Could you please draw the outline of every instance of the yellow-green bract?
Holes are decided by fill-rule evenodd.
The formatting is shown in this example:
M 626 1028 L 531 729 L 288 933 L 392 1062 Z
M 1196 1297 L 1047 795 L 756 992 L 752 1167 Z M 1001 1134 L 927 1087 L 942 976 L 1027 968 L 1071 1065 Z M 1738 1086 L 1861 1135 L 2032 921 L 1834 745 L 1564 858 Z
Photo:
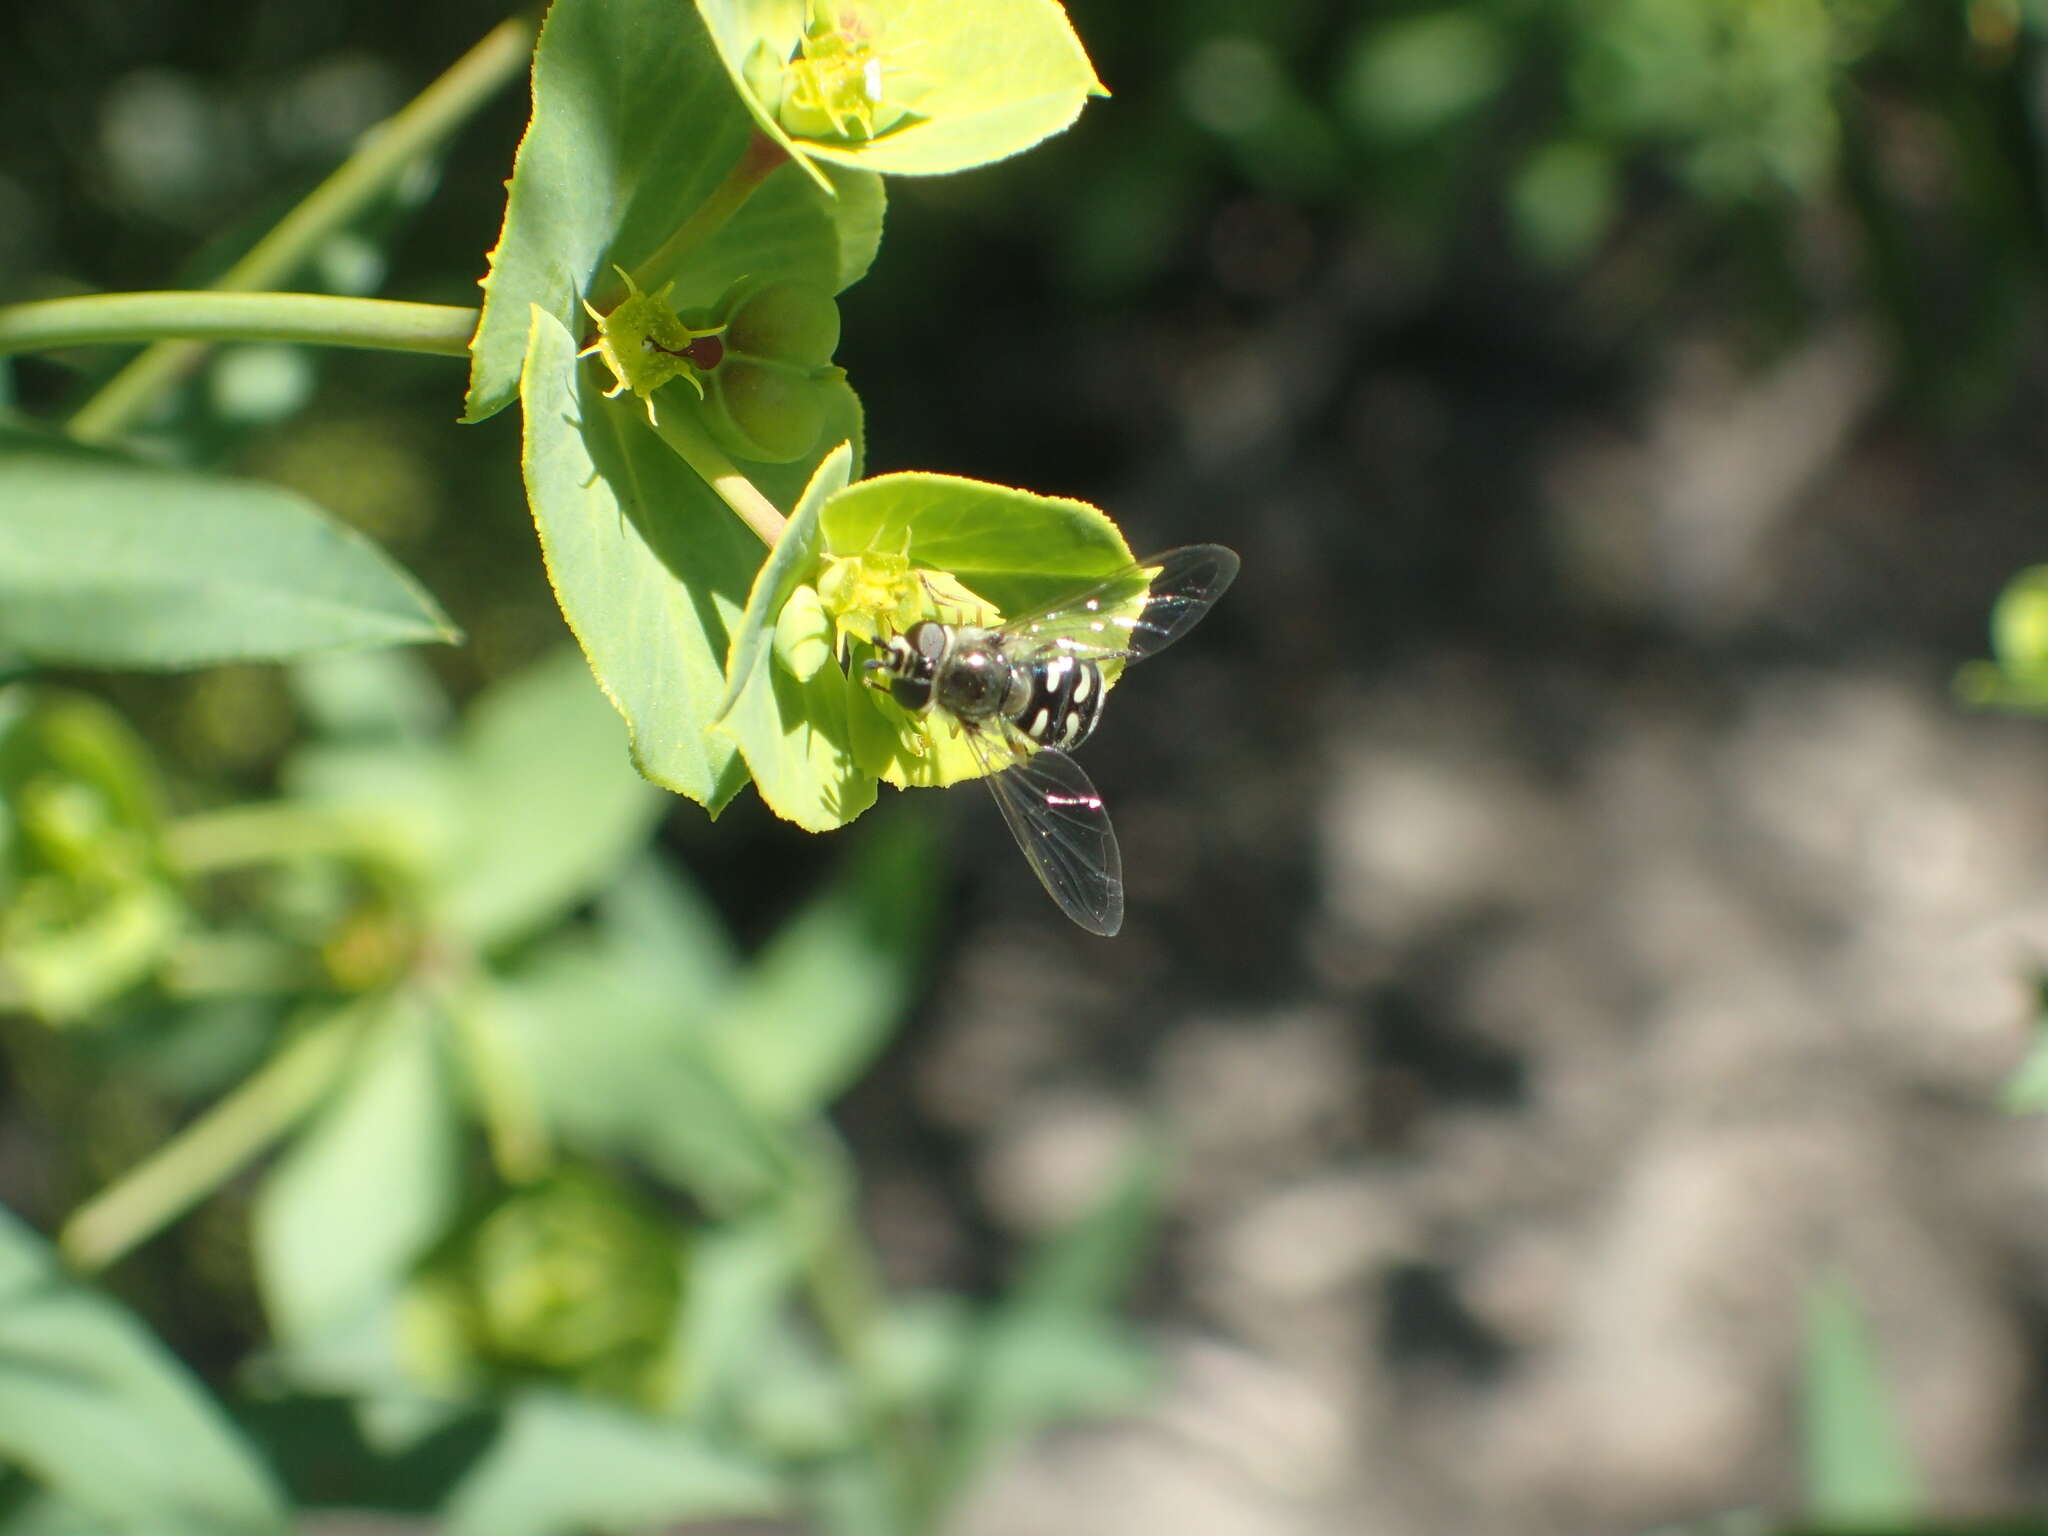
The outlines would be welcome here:
M 891 174 L 942 174 L 965 170 L 1019 153 L 1071 124 L 1089 95 L 1107 95 L 1061 6 L 1051 0 L 792 0 L 696 0 L 724 64 L 759 127 L 816 176 L 819 161 Z
M 935 473 L 891 474 L 849 484 L 835 454 L 821 467 L 751 591 L 745 614 L 736 625 L 717 733 L 737 743 L 763 800 L 780 815 L 815 831 L 841 826 L 872 804 L 881 779 L 902 787 L 945 785 L 980 776 L 983 768 L 957 730 L 937 714 L 913 717 L 861 678 L 860 662 L 875 651 L 870 641 L 922 617 L 986 620 L 1039 608 L 1130 565 L 1132 554 L 1110 519 L 1088 504 Z M 801 678 L 776 656 L 774 640 L 784 609 L 800 592 L 815 592 L 821 571 L 842 577 L 851 570 L 854 580 L 826 580 L 819 603 L 850 648 L 846 666 L 826 665 Z

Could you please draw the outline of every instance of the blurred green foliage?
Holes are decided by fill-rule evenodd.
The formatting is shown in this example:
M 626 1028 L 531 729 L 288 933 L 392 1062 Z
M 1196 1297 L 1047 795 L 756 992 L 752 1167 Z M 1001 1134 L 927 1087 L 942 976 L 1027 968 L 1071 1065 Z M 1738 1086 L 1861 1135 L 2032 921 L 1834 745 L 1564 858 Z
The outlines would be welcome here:
M 617 719 L 561 636 L 522 525 L 514 449 L 502 423 L 449 446 L 447 382 L 374 358 L 337 365 L 254 344 L 222 349 L 149 427 L 148 446 L 189 466 L 233 465 L 301 493 L 369 534 L 442 597 L 472 644 L 427 663 L 381 655 L 206 672 L 179 683 L 41 677 L 0 693 L 0 1022 L 35 1174 L 70 1261 L 93 1268 L 134 1251 L 114 1286 L 176 1335 L 182 1288 L 211 1297 L 210 1391 L 122 1305 L 76 1280 L 27 1226 L 0 1218 L 0 1531 L 283 1528 L 291 1504 L 441 1511 L 450 1529 L 504 1536 L 815 1508 L 846 1530 L 888 1530 L 885 1442 L 905 1418 L 945 1427 L 924 1475 L 957 1492 L 1013 1437 L 1065 1415 L 1129 1403 L 1148 1381 L 1147 1354 L 1113 1316 L 1160 1199 L 1157 1151 L 1140 1148 L 1119 1184 L 993 1301 L 880 1295 L 847 1236 L 855 1199 L 828 1109 L 878 1059 L 917 992 L 936 886 L 927 839 L 907 821 L 875 824 L 830 878 L 749 944 L 656 835 L 663 803 L 628 767 Z M 1116 100 L 1080 134 L 977 184 L 903 199 L 910 239 L 846 305 L 875 368 L 931 369 L 961 314 L 934 296 L 971 242 L 1013 230 L 1043 241 L 1062 300 L 1113 307 L 1170 277 L 1217 202 L 1249 194 L 1370 229 L 1425 282 L 1457 279 L 1459 240 L 1496 229 L 1527 276 L 1567 286 L 1637 261 L 1672 292 L 1729 248 L 1770 297 L 1747 312 L 1768 348 L 1846 303 L 1883 319 L 1926 398 L 1964 409 L 1999 397 L 2022 356 L 2048 245 L 2039 108 L 2048 26 L 2044 0 L 1404 0 L 1358 5 L 1101 2 L 1073 10 Z M 0 143 L 39 147 L 0 162 L 0 263 L 13 299 L 89 285 L 161 285 L 166 240 L 192 245 L 186 279 L 220 269 L 315 173 L 494 16 L 387 9 L 312 17 L 282 0 L 237 14 L 141 5 L 95 9 L 90 38 L 24 17 L 23 47 L 0 59 Z M 472 299 L 516 125 L 508 108 L 439 185 L 425 172 L 321 253 L 311 282 L 367 293 L 390 271 L 447 300 Z M 1809 1446 L 1820 1513 L 1901 1507 L 1867 1339 L 1837 1297 L 1813 1314 Z M 1960 680 L 1968 698 L 2038 709 L 2048 700 L 2047 590 L 2038 569 L 2018 576 L 1993 615 L 1993 658 Z M 79 396 L 106 376 L 99 357 L 9 369 L 5 394 L 34 406 Z M 1817 278 L 1817 228 L 1848 232 L 1854 276 Z M 766 839 L 735 845 L 762 863 L 791 853 Z M 2024 1108 L 2041 1102 L 2039 1067 L 2014 1088 Z M 26 648 L 1 627 L 11 677 Z

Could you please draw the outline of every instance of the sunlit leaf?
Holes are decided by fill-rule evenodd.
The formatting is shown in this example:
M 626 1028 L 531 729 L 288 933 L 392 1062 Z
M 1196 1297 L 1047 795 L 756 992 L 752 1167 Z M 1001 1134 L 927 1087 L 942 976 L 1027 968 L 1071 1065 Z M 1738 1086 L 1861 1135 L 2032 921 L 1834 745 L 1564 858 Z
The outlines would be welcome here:
M 538 305 L 575 336 L 588 325 L 581 299 L 602 296 L 615 284 L 614 264 L 634 273 L 649 292 L 676 277 L 678 305 L 709 305 L 735 280 L 801 278 L 837 291 L 864 274 L 879 237 L 883 197 L 875 178 L 854 172 L 833 182 L 834 197 L 790 166 L 770 175 L 715 234 L 688 249 L 647 265 L 740 161 L 751 126 L 694 12 L 676 0 L 559 0 L 549 8 L 536 51 L 532 116 L 517 156 L 476 340 L 465 420 L 478 421 L 509 404 L 517 392 L 529 329 L 529 305 Z
M 281 660 L 333 649 L 456 640 L 457 633 L 431 598 L 377 547 L 294 493 L 273 485 L 191 473 L 0 426 L 0 648 L 52 665 L 175 670 L 241 660 Z
M 1027 612 L 1067 596 L 1131 564 L 1133 555 L 1112 521 L 1090 504 L 942 474 L 899 472 L 859 481 L 829 500 L 820 518 L 826 554 L 841 557 L 876 555 L 905 557 L 912 567 L 944 572 L 1007 616 Z M 950 723 L 929 714 L 916 725 L 892 703 L 864 686 L 857 675 L 849 682 L 848 731 L 858 764 L 899 786 L 949 784 L 981 776 L 982 765 Z
M 829 656 L 810 678 L 798 678 L 772 656 L 772 635 L 779 616 L 800 582 L 814 569 L 820 549 L 819 516 L 827 498 L 844 486 L 851 471 L 851 450 L 843 447 L 826 460 L 805 492 L 776 547 L 758 573 L 745 611 L 734 630 L 718 730 L 738 745 L 764 802 L 777 814 L 811 831 L 826 831 L 845 824 L 874 804 L 877 781 L 855 763 L 847 719 L 849 697 L 844 675 Z
M 597 379 L 574 363 L 574 341 L 552 318 L 535 311 L 533 348 L 524 379 L 526 430 L 524 463 L 528 493 L 556 596 L 604 689 L 627 721 L 635 763 L 648 778 L 718 811 L 747 779 L 731 739 L 709 733 L 721 698 L 731 631 L 766 553 L 761 543 L 652 430 L 635 401 L 602 399 Z M 812 469 L 809 462 L 759 467 L 753 483 L 780 505 L 793 505 Z M 835 443 L 858 437 L 857 402 L 844 390 L 839 418 L 827 423 Z
M 821 8 L 831 25 L 823 25 L 808 4 L 761 5 L 754 0 L 696 0 L 734 83 L 762 130 L 806 162 L 829 162 L 892 174 L 940 174 L 964 170 L 1017 154 L 1073 123 L 1088 96 L 1106 94 L 1062 8 L 1052 0 L 857 0 Z

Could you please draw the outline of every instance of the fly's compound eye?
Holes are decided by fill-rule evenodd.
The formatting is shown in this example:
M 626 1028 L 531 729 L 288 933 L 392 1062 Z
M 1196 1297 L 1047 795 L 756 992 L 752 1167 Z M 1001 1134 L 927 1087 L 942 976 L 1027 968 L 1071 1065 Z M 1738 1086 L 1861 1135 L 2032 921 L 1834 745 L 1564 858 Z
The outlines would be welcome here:
M 912 626 L 903 638 L 911 650 L 924 664 L 922 670 L 929 672 L 944 657 L 948 642 L 947 626 L 931 620 L 923 620 Z
M 917 623 L 906 633 L 890 638 L 886 666 L 890 675 L 889 692 L 896 703 L 910 712 L 920 712 L 929 706 L 938 662 L 946 652 L 947 638 L 944 626 L 928 620 Z

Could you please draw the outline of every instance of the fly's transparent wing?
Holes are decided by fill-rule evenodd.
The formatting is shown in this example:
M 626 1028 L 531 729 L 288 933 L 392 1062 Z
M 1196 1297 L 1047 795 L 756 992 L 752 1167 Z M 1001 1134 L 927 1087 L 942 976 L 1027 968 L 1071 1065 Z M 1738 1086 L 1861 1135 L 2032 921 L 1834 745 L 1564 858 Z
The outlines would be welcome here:
M 1061 910 L 1080 926 L 1097 935 L 1112 936 L 1121 928 L 1124 904 L 1120 855 L 1109 817 L 1095 788 L 1081 768 L 1063 752 L 1045 747 L 1029 750 L 1024 743 L 994 744 L 985 731 L 968 731 L 966 736 L 987 774 L 986 783 L 1030 866 Z
M 1224 546 L 1206 544 L 1180 547 L 1137 562 L 1090 587 L 1041 610 L 1006 621 L 998 628 L 1007 654 L 1026 661 L 1065 653 L 1083 660 L 1144 659 L 1167 647 L 1193 627 L 1228 587 L 1239 569 L 1239 556 Z

